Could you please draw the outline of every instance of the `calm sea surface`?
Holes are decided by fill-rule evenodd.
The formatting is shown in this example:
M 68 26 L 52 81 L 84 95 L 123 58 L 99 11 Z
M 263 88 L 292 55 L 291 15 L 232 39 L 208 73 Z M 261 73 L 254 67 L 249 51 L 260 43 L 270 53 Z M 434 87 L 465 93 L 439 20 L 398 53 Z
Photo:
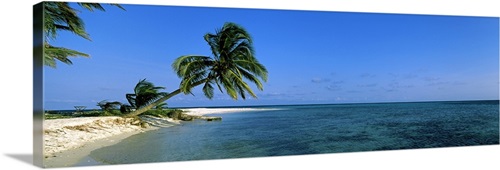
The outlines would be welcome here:
M 210 122 L 198 120 L 191 122 L 185 122 L 181 125 L 148 132 L 132 136 L 115 145 L 95 150 L 89 155 L 93 159 L 104 164 L 117 164 L 155 162 L 235 158 L 292 155 L 368 151 L 444 147 L 499 144 L 499 100 L 493 101 L 437 102 L 407 103 L 359 104 L 313 105 L 287 106 L 275 106 L 263 107 L 277 110 L 269 110 L 213 115 L 223 117 L 222 121 Z

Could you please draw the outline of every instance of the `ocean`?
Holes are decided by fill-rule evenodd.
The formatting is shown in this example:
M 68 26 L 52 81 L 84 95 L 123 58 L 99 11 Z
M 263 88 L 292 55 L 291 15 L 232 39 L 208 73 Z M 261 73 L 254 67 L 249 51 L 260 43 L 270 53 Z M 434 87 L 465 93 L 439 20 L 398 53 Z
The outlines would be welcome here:
M 499 145 L 499 100 L 486 101 L 419 102 L 407 103 L 347 104 L 315 105 L 273 106 L 261 106 L 262 110 L 227 114 L 211 114 L 215 116 L 221 116 L 224 120 L 211 122 L 199 120 L 188 122 L 183 122 L 181 125 L 142 133 L 130 137 L 117 144 L 92 151 L 89 157 L 101 164 L 117 164 L 159 162 L 237 158 L 333 153 L 390 150 L 467 146 L 484 145 Z

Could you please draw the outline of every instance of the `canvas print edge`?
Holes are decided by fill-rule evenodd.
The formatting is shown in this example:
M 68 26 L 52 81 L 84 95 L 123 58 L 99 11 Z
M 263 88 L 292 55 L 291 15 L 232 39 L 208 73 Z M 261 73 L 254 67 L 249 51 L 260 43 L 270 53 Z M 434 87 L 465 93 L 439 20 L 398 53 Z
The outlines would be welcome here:
M 33 71 L 33 164 L 40 167 L 43 167 L 43 102 L 43 39 L 43 2 L 33 5 Z
M 38 98 L 39 100 L 38 101 L 43 101 L 43 92 L 39 89 L 43 89 L 43 80 L 38 80 L 35 78 L 37 75 L 41 75 L 40 77 L 44 76 L 43 75 L 43 69 L 38 69 L 38 63 L 35 59 L 33 72 L 34 76 L 33 82 L 34 84 L 34 92 L 41 92 L 39 93 L 33 93 L 34 101 L 33 106 L 34 104 L 34 109 L 33 118 L 35 123 L 33 131 L 36 133 L 40 132 L 40 128 L 44 125 L 36 125 L 36 121 L 39 120 L 43 120 L 43 109 L 36 109 L 39 108 L 43 108 L 43 103 L 40 103 L 36 102 Z M 35 139 L 33 140 L 38 142 L 43 143 L 43 140 L 38 138 L 33 138 Z M 36 50 L 34 50 L 34 55 L 41 55 L 40 51 Z M 34 143 L 34 153 L 38 152 L 36 148 L 37 143 L 35 141 Z M 34 40 L 37 36 L 35 29 L 34 30 Z M 34 41 L 34 49 L 36 49 L 36 40 L 35 39 Z M 35 161 L 35 165 L 37 162 L 39 161 Z

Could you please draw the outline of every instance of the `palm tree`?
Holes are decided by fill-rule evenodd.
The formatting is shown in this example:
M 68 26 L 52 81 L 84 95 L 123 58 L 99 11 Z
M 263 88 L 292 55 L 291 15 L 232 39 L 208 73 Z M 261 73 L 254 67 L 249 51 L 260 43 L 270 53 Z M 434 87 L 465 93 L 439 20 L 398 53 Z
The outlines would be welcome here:
M 177 75 L 182 79 L 179 88 L 158 100 L 131 113 L 125 116 L 137 116 L 172 97 L 180 93 L 190 94 L 193 87 L 203 85 L 202 91 L 207 98 L 213 99 L 215 85 L 223 93 L 223 88 L 232 99 L 236 100 L 240 97 L 246 99 L 247 94 L 257 99 L 257 97 L 248 84 L 244 80 L 254 83 L 259 90 L 263 90 L 263 85 L 261 81 L 267 81 L 267 70 L 255 57 L 252 40 L 248 32 L 242 27 L 234 23 L 225 23 L 221 29 L 216 30 L 215 34 L 208 33 L 204 37 L 212 52 L 212 56 L 187 55 L 177 58 L 172 65 L 173 68 Z
M 99 102 L 98 101 L 97 106 L 99 106 L 103 111 L 107 111 L 109 112 L 115 109 L 117 109 L 123 104 L 117 101 L 109 102 L 106 100 L 104 100 Z
M 61 47 L 56 47 L 49 44 L 49 40 L 54 40 L 57 36 L 57 32 L 61 30 L 69 31 L 85 39 L 90 40 L 89 34 L 85 31 L 84 22 L 79 18 L 77 14 L 77 10 L 73 9 L 68 2 L 44 2 L 44 26 L 43 30 L 45 34 L 45 41 L 43 59 L 44 57 L 44 65 L 55 68 L 56 66 L 56 59 L 68 65 L 72 64 L 71 60 L 67 57 L 75 57 L 80 56 L 85 57 L 89 57 L 89 55 L 85 53 Z M 76 3 L 81 7 L 90 11 L 94 11 L 94 9 L 102 11 L 105 11 L 101 4 L 97 3 Z M 125 9 L 118 4 L 109 4 L 115 6 L 124 10 Z
M 164 96 L 168 94 L 169 93 L 163 92 L 159 92 L 159 90 L 164 89 L 166 89 L 164 87 L 160 87 L 154 86 L 154 84 L 150 82 L 145 79 L 139 81 L 136 85 L 134 89 L 134 93 L 132 94 L 126 94 L 127 101 L 128 101 L 133 108 L 139 108 L 147 105 Z

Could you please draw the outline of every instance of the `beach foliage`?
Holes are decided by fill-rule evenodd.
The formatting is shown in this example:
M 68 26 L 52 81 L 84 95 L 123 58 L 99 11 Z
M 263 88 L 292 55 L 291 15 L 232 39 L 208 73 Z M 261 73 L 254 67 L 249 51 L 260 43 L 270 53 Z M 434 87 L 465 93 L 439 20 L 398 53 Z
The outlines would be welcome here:
M 121 115 L 121 113 L 120 111 L 115 109 L 111 109 L 111 110 L 96 111 L 92 111 L 84 112 L 80 114 L 76 115 L 76 117 L 91 117 L 108 116 L 117 116 Z
M 132 94 L 126 94 L 126 98 L 130 105 L 131 106 L 136 109 L 147 105 L 168 94 L 169 93 L 159 91 L 165 89 L 165 87 L 156 86 L 151 82 L 150 82 L 145 79 L 141 79 L 136 85 L 134 89 L 134 93 Z M 157 105 L 157 108 L 162 108 L 160 107 L 167 105 L 165 104 L 160 104 L 162 105 Z
M 177 115 L 182 113 L 182 110 L 178 109 L 152 109 L 145 112 L 144 115 L 149 115 L 157 117 L 166 118 L 166 117 L 173 118 L 173 115 Z
M 44 115 L 44 119 L 48 120 L 53 119 L 59 119 L 70 118 L 74 118 L 74 116 L 62 114 L 55 114 L 49 113 L 45 113 Z
M 103 100 L 99 102 L 98 101 L 97 106 L 99 106 L 103 111 L 107 111 L 119 109 L 119 107 L 123 104 L 120 102 L 116 101 L 110 102 L 106 100 Z
M 91 117 L 110 116 L 120 116 L 121 114 L 122 113 L 118 110 L 106 110 L 108 111 L 100 110 L 92 110 L 90 111 L 85 111 L 74 113 L 76 112 L 59 112 L 49 111 L 45 112 L 44 117 L 44 119 L 48 120 L 51 119 L 61 119 L 68 118 L 87 117 Z
M 139 115 L 172 97 L 181 93 L 188 94 L 192 94 L 192 89 L 197 86 L 203 85 L 202 90 L 205 96 L 211 100 L 214 96 L 214 89 L 218 89 L 221 93 L 227 93 L 232 99 L 236 100 L 239 98 L 246 99 L 248 95 L 257 99 L 257 95 L 253 91 L 247 81 L 253 83 L 259 90 L 263 90 L 263 86 L 262 81 L 267 81 L 268 75 L 267 69 L 256 59 L 252 39 L 249 33 L 241 26 L 235 23 L 227 22 L 221 28 L 216 30 L 215 33 L 206 33 L 203 38 L 208 44 L 212 54 L 211 56 L 195 55 L 188 55 L 179 57 L 173 62 L 172 67 L 179 78 L 181 78 L 181 83 L 178 89 L 147 105 L 125 116 L 135 116 Z
M 247 94 L 257 99 L 257 97 L 245 79 L 255 84 L 259 90 L 263 90 L 263 84 L 260 80 L 267 81 L 267 70 L 256 58 L 250 35 L 244 28 L 234 23 L 226 23 L 223 27 L 214 34 L 209 33 L 204 36 L 205 41 L 209 44 L 213 56 L 206 56 L 188 55 L 177 58 L 172 65 L 175 72 L 182 80 L 180 84 L 180 90 L 185 94 L 190 94 L 193 87 L 199 83 L 203 84 L 203 92 L 206 97 L 213 98 L 215 86 L 223 93 L 223 88 L 231 98 L 236 99 L 239 97 L 246 99 Z
M 43 9 L 44 17 L 43 30 L 45 38 L 44 52 L 43 56 L 44 60 L 44 65 L 54 68 L 56 67 L 56 60 L 66 64 L 71 65 L 72 61 L 68 57 L 90 57 L 90 55 L 85 53 L 70 49 L 62 47 L 58 47 L 50 45 L 49 40 L 55 40 L 58 35 L 58 31 L 68 31 L 73 33 L 76 35 L 88 40 L 91 40 L 89 35 L 85 29 L 85 25 L 83 21 L 78 15 L 79 11 L 71 7 L 69 2 L 44 2 L 44 11 Z M 104 7 L 98 3 L 76 3 L 81 7 L 89 11 L 93 11 L 97 10 L 101 11 L 105 11 Z M 124 8 L 118 4 L 109 4 L 119 8 L 124 10 Z

